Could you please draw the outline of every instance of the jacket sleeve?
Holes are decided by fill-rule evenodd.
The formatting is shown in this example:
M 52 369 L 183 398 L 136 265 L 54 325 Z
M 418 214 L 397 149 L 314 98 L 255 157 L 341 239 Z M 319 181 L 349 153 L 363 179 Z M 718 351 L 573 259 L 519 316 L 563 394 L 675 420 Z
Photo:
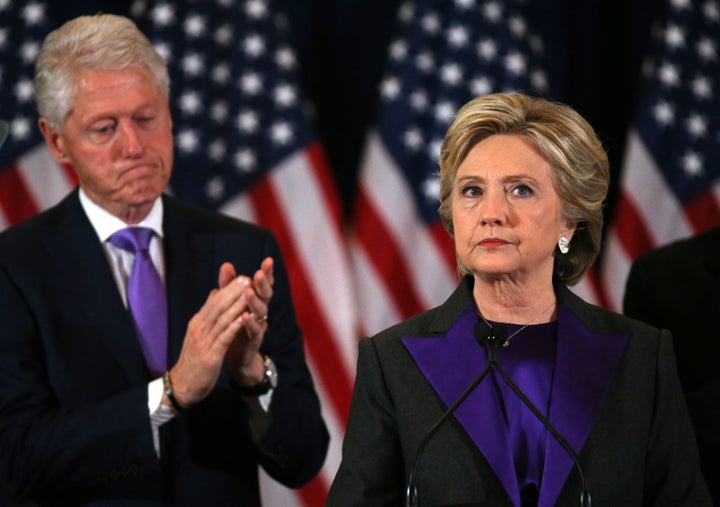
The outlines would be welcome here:
M 274 283 L 273 294 L 268 311 L 268 329 L 260 351 L 270 356 L 276 365 L 278 372 L 278 385 L 273 394 L 269 412 L 270 418 L 267 435 L 259 445 L 259 462 L 270 476 L 289 487 L 299 487 L 310 481 L 322 467 L 329 443 L 329 435 L 321 414 L 320 405 L 306 361 L 304 351 L 303 337 L 295 317 L 288 277 L 279 249 L 273 236 L 268 234 L 266 254 L 274 258 Z
M 404 470 L 395 413 L 395 406 L 385 385 L 382 367 L 373 340 L 365 338 L 360 343 L 356 379 L 346 431 L 343 444 L 341 464 L 329 492 L 327 507 L 377 507 L 402 505 L 404 490 Z
M 18 502 L 41 494 L 45 497 L 63 496 L 73 498 L 80 492 L 89 500 L 100 491 L 144 489 L 159 478 L 159 462 L 154 451 L 147 404 L 147 385 L 118 390 L 116 395 L 104 399 L 70 407 L 62 407 L 56 390 L 50 380 L 52 362 L 49 357 L 53 352 L 44 347 L 43 336 L 49 323 L 47 318 L 39 318 L 27 298 L 27 294 L 4 267 L 0 269 L 0 489 Z M 76 354 L 88 353 L 79 349 Z

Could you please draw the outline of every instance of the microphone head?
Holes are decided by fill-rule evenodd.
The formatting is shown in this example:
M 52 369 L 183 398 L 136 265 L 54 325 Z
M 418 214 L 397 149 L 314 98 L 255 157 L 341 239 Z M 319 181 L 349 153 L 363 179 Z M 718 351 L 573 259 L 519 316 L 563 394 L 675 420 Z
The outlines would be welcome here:
M 488 325 L 483 322 L 478 322 L 474 328 L 474 335 L 477 343 L 483 346 L 486 341 L 490 338 L 492 329 Z
M 507 326 L 502 323 L 497 323 L 493 328 L 493 332 L 495 340 L 497 340 L 499 345 L 503 345 L 507 341 L 508 337 L 508 333 Z
M 490 344 L 503 345 L 507 340 L 508 335 L 507 328 L 504 324 L 500 323 L 496 324 L 492 327 L 488 327 L 486 323 L 482 322 L 478 322 L 475 327 L 474 332 L 476 340 L 480 345 Z

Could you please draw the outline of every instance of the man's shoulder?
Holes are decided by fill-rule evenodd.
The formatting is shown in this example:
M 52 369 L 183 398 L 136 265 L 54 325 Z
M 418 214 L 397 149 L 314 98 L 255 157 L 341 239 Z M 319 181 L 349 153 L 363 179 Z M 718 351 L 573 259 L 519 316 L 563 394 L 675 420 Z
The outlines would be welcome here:
M 17 251 L 30 244 L 49 234 L 67 219 L 72 204 L 73 192 L 57 204 L 0 232 L 0 251 L 8 248 L 14 251 Z
M 214 233 L 220 234 L 225 233 L 243 233 L 249 235 L 263 236 L 269 234 L 268 230 L 245 220 L 217 211 L 204 208 L 185 202 L 168 195 L 163 195 L 165 217 L 166 224 L 182 223 L 186 227 L 199 232 Z
M 680 239 L 640 255 L 635 261 L 635 263 L 647 267 L 653 267 L 657 266 L 667 270 L 668 265 L 678 266 L 698 260 L 698 256 L 704 256 L 708 254 L 720 255 L 720 227 L 718 227 L 686 238 Z

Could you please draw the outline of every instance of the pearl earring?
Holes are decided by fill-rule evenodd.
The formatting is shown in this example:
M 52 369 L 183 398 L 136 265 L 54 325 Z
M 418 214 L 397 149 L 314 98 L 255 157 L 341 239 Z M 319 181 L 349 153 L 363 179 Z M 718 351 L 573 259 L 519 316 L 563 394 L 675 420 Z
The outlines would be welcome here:
M 561 236 L 558 242 L 558 247 L 561 253 L 566 255 L 569 251 L 569 245 L 570 241 L 565 235 Z

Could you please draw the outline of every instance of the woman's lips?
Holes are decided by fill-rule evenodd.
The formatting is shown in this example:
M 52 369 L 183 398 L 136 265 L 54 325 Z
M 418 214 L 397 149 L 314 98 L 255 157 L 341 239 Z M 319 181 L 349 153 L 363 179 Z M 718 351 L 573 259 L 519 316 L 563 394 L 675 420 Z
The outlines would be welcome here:
M 507 245 L 508 243 L 507 241 L 497 238 L 489 238 L 481 240 L 479 244 L 483 247 L 488 248 L 495 248 Z

